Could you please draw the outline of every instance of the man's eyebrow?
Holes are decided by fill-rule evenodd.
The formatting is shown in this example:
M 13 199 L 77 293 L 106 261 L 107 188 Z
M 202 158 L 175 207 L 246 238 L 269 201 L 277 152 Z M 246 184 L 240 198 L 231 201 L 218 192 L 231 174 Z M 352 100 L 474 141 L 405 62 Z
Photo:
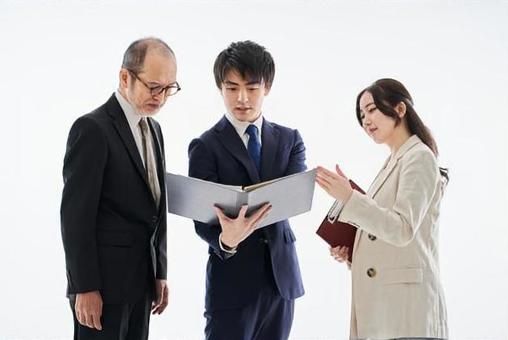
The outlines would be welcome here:
M 224 83 L 227 85 L 234 85 L 238 86 L 239 84 L 229 80 L 225 80 Z

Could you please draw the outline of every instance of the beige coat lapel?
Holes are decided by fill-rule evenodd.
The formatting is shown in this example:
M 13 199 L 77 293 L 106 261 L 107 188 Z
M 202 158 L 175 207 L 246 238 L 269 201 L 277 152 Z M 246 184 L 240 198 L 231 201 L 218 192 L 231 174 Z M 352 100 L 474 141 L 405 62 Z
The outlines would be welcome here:
M 396 167 L 400 158 L 409 150 L 413 147 L 422 141 L 415 135 L 413 135 L 400 147 L 396 154 L 392 159 L 388 158 L 383 167 L 374 180 L 367 192 L 367 196 L 373 198 Z M 354 254 L 357 248 L 357 245 L 363 232 L 360 228 L 357 231 L 353 248 L 353 257 L 354 259 Z
M 383 184 L 394 170 L 399 160 L 406 152 L 422 141 L 415 135 L 413 135 L 402 145 L 396 153 L 395 156 L 388 160 L 384 168 L 380 172 L 372 184 L 367 193 L 369 197 L 373 198 L 379 190 Z

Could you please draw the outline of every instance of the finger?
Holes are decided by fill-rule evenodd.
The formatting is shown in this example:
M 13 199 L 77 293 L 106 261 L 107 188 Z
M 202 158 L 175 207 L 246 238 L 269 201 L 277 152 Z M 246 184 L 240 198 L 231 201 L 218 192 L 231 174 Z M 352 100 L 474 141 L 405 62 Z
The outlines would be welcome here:
M 155 310 L 158 309 L 162 302 L 162 294 L 159 292 L 158 291 L 155 300 L 153 300 L 152 304 L 152 308 L 151 308 L 154 312 L 155 314 Z
M 341 248 L 342 249 L 338 251 L 337 256 L 342 257 L 344 257 L 344 250 Z
M 219 207 L 215 206 L 214 209 L 221 225 L 229 219 Z
M 335 166 L 337 174 L 342 177 L 346 179 L 347 179 L 347 176 L 343 173 L 338 164 L 335 165 L 337 166 Z
M 162 285 L 163 286 L 159 286 L 158 288 L 156 300 L 156 302 L 159 306 L 162 303 L 164 291 L 164 286 Z
M 322 176 L 320 177 L 325 177 L 330 179 L 334 179 L 338 178 L 338 176 L 337 174 L 333 172 L 328 170 L 328 169 L 321 167 L 318 168 L 322 170 L 320 171 L 318 171 L 318 175 Z
M 333 182 L 333 179 L 330 178 L 324 175 L 317 175 L 316 178 L 316 180 L 326 184 L 329 185 Z
M 268 215 L 272 208 L 273 207 L 269 204 L 265 204 L 265 205 L 256 211 L 256 213 L 251 217 L 249 223 L 250 221 L 251 228 L 255 229 L 260 222 Z
M 102 327 L 100 319 L 100 315 L 96 315 L 92 314 L 91 316 L 93 328 L 94 328 L 100 331 L 101 329 L 102 331 Z
M 242 205 L 242 206 L 239 212 L 238 217 L 245 218 L 246 212 L 247 214 L 248 206 L 249 205 Z
M 263 214 L 258 220 L 253 223 L 253 229 L 257 229 L 261 224 L 269 215 L 272 209 L 271 205 Z
M 261 216 L 272 206 L 266 202 L 264 205 L 259 208 L 249 217 L 249 221 L 253 221 L 257 220 Z
M 320 178 L 316 177 L 316 181 L 320 187 L 329 193 L 330 193 L 331 185 L 330 183 Z
M 167 286 L 164 291 L 164 298 L 163 298 L 159 312 L 160 315 L 164 310 L 165 310 L 168 305 L 168 298 L 169 292 L 167 288 Z
M 82 314 L 79 310 L 75 309 L 76 318 L 79 324 L 84 325 L 85 325 L 84 320 L 82 318 Z
M 164 294 L 164 298 L 162 299 L 161 303 L 156 306 L 152 310 L 152 315 L 156 314 L 160 314 L 164 311 L 168 304 L 168 290 L 166 289 Z
M 157 301 L 154 300 L 152 303 L 152 308 L 151 306 L 152 314 L 155 314 L 158 309 L 159 308 L 161 304 Z
M 83 312 L 84 324 L 84 325 L 90 328 L 94 328 L 93 326 L 93 322 L 91 314 L 89 312 L 85 312 L 84 314 Z

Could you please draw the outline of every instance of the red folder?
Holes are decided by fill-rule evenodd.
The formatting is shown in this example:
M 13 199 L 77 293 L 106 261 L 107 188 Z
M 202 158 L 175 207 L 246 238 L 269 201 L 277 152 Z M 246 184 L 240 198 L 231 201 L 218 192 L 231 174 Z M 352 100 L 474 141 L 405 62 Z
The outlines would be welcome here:
M 330 222 L 327 214 L 316 232 L 319 236 L 325 240 L 329 245 L 333 247 L 342 246 L 348 246 L 348 261 L 352 263 L 352 257 L 354 242 L 357 230 L 357 228 L 347 223 L 340 222 L 337 217 L 333 223 Z M 365 194 L 365 193 L 357 184 L 350 180 L 350 183 L 353 189 Z

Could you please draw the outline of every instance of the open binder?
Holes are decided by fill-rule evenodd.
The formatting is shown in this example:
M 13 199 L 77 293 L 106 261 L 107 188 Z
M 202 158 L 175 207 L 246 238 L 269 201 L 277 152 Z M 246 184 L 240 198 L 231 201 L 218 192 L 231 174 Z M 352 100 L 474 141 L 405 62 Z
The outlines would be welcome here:
M 229 217 L 236 217 L 242 205 L 249 205 L 247 215 L 267 203 L 272 204 L 272 210 L 258 227 L 263 227 L 299 214 L 309 211 L 312 205 L 315 183 L 316 169 L 244 187 L 225 185 L 170 173 L 166 173 L 167 199 L 168 212 L 208 224 L 219 224 L 218 219 L 214 210 L 214 206 L 219 206 Z

